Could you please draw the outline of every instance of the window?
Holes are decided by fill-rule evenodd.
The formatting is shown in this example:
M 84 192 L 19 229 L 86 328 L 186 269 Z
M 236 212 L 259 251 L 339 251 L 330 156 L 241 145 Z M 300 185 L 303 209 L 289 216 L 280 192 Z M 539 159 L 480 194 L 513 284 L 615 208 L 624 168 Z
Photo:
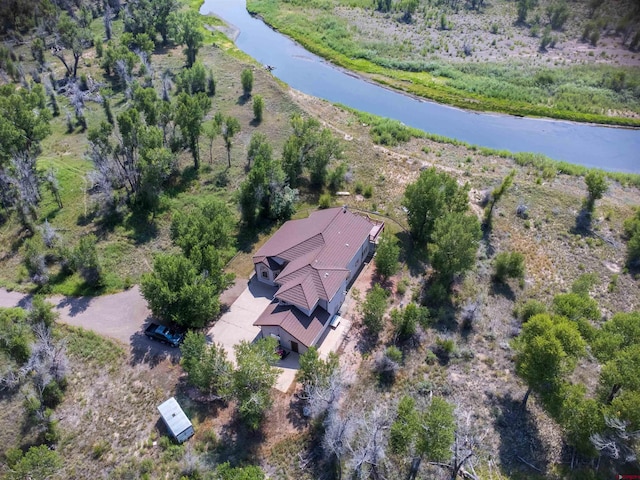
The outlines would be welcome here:
M 262 277 L 265 278 L 269 278 L 268 272 L 264 270 L 262 270 Z

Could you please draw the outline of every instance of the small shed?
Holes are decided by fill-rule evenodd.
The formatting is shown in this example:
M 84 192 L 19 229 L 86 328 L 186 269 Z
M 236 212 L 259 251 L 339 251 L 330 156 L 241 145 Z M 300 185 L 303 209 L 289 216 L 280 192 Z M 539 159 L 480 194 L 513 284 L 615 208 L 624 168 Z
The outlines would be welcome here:
M 192 424 L 174 397 L 172 397 L 157 407 L 160 414 L 171 435 L 180 443 L 185 441 L 195 434 Z

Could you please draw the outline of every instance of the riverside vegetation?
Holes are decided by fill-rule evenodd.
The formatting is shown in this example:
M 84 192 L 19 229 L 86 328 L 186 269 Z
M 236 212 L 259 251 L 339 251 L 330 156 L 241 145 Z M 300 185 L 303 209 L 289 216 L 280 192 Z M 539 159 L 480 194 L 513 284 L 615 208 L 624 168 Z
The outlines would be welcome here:
M 2 210 L 0 276 L 3 285 L 30 293 L 103 294 L 139 283 L 155 316 L 194 329 L 178 356 L 155 356 L 57 322 L 41 296 L 26 307 L 0 311 L 0 387 L 2 460 L 0 474 L 7 478 L 201 478 L 224 479 L 374 477 L 398 478 L 455 476 L 460 471 L 469 478 L 610 478 L 614 472 L 638 471 L 638 386 L 636 382 L 640 286 L 637 282 L 640 198 L 637 176 L 600 173 L 538 157 L 486 150 L 406 128 L 398 123 L 345 109 L 285 88 L 240 52 L 220 33 L 220 21 L 191 14 L 197 6 L 138 0 L 117 11 L 116 4 L 83 3 L 71 16 L 56 9 L 35 17 L 15 11 L 11 33 L 4 30 L 0 168 Z M 322 360 L 313 349 L 302 358 L 298 385 L 286 394 L 272 390 L 275 379 L 273 343 L 239 344 L 235 368 L 218 345 L 208 345 L 198 329 L 215 321 L 221 309 L 218 296 L 237 276 L 241 281 L 252 272 L 251 254 L 286 218 L 307 216 L 309 209 L 340 202 L 387 222 L 379 255 L 351 289 L 349 317 L 355 325 L 339 355 Z M 174 445 L 157 422 L 156 405 L 175 394 L 194 423 L 197 435 L 185 445 Z
M 441 102 L 470 109 L 621 125 L 639 125 L 640 52 L 640 9 L 636 2 L 623 0 L 611 2 L 584 0 L 570 2 L 545 0 L 536 1 L 404 0 L 400 1 L 340 0 L 290 1 L 284 0 L 247 0 L 248 11 L 259 15 L 269 24 L 298 41 L 309 50 L 341 66 L 360 73 L 381 84 Z

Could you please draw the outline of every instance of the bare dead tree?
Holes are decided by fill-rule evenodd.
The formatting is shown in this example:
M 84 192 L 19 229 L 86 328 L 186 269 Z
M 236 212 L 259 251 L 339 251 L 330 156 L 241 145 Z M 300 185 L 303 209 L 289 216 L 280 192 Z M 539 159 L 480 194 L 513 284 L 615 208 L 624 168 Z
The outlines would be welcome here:
M 56 201 L 59 208 L 63 208 L 63 205 L 60 194 L 60 185 L 58 181 L 56 173 L 51 165 L 48 170 L 45 172 L 44 177 L 45 183 L 48 188 L 54 197 Z
M 167 69 L 163 74 L 162 79 L 162 100 L 168 102 L 170 101 L 170 93 L 173 87 L 170 70 Z
M 454 443 L 452 446 L 452 457 L 450 465 L 451 475 L 451 479 L 454 480 L 461 474 L 464 479 L 475 480 L 480 480 L 475 472 L 474 467 L 482 447 L 486 432 L 479 434 L 475 431 L 472 412 L 466 411 L 462 411 L 456 410 L 457 424 Z M 469 471 L 465 470 L 465 464 L 468 465 Z
M 595 449 L 605 456 L 616 460 L 620 459 L 627 463 L 636 462 L 637 458 L 635 446 L 636 442 L 640 439 L 640 431 L 636 431 L 628 432 L 629 423 L 618 418 L 606 415 L 605 418 L 605 423 L 609 431 L 607 433 L 599 434 L 601 433 L 591 435 L 590 439 Z
M 356 420 L 352 412 L 347 412 L 341 413 L 335 404 L 329 411 L 325 419 L 324 424 L 325 430 L 322 442 L 324 453 L 328 460 L 334 460 L 336 467 L 336 473 L 338 479 L 342 478 L 342 464 L 344 456 L 349 452 L 350 443 L 352 442 L 356 432 Z
M 105 29 L 106 39 L 111 41 L 112 33 L 112 20 L 113 12 L 111 7 L 107 1 L 104 12 L 103 21 Z
M 5 208 L 12 208 L 16 210 L 23 226 L 34 232 L 33 222 L 37 216 L 37 206 L 40 200 L 39 181 L 38 175 L 36 169 L 36 160 L 37 152 L 23 151 L 13 155 L 8 166 L 0 170 L 0 200 Z
M 116 61 L 114 68 L 116 73 L 120 80 L 127 100 L 131 100 L 133 95 L 133 77 L 131 72 L 125 60 L 124 59 L 120 59 Z
M 310 382 L 306 383 L 300 397 L 307 401 L 307 406 L 304 414 L 317 419 L 330 409 L 336 407 L 343 393 L 345 388 L 348 384 L 344 376 L 344 372 L 338 367 L 327 379 L 321 378 L 312 379 Z
M 48 248 L 53 248 L 59 240 L 60 237 L 55 228 L 51 225 L 46 218 L 44 222 L 39 228 L 40 232 L 45 245 Z
M 385 433 L 388 431 L 391 421 L 390 415 L 386 405 L 378 403 L 373 409 L 356 417 L 357 434 L 349 446 L 351 457 L 348 464 L 355 478 L 384 478 L 383 472 L 383 464 L 386 457 L 387 437 Z

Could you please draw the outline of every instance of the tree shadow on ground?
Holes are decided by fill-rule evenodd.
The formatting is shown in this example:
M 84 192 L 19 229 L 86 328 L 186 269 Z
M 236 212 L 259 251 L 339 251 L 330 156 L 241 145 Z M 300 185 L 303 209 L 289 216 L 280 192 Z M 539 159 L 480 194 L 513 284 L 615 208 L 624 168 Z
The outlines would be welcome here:
M 523 411 L 521 399 L 514 399 L 509 392 L 505 396 L 491 394 L 487 392 L 490 402 L 497 411 L 495 422 L 495 427 L 500 437 L 500 444 L 498 453 L 501 465 L 511 474 L 516 473 L 533 476 L 546 473 L 549 464 L 548 453 L 545 449 L 540 432 L 533 416 L 529 411 L 530 405 Z M 531 466 L 524 462 L 528 462 Z
M 157 237 L 158 229 L 154 217 L 150 218 L 148 212 L 138 210 L 134 210 L 126 219 L 124 223 L 125 227 L 133 232 L 132 237 L 134 240 L 136 245 L 144 244 Z
M 183 169 L 180 173 L 172 176 L 165 189 L 165 193 L 170 197 L 175 197 L 184 192 L 199 178 L 199 173 L 192 164 Z
M 259 463 L 258 456 L 259 451 L 264 442 L 265 438 L 264 432 L 261 430 L 254 431 L 248 428 L 234 412 L 230 422 L 224 425 L 220 431 L 218 443 L 214 453 L 216 457 L 222 461 L 228 461 L 232 467 L 249 464 L 255 464 Z
M 304 411 L 307 404 L 306 400 L 296 393 L 297 394 L 292 395 L 289 404 L 289 409 L 287 413 L 287 418 L 297 431 L 303 431 L 310 423 L 310 418 L 304 415 Z
M 592 236 L 592 212 L 584 205 L 579 212 L 576 217 L 574 226 L 570 229 L 570 233 L 575 235 L 588 236 Z
M 243 94 L 239 96 L 236 103 L 240 106 L 244 106 L 249 100 L 251 97 L 250 93 L 249 95 L 247 95 Z
M 64 297 L 56 306 L 57 310 L 58 309 L 69 307 L 69 315 L 72 317 L 84 312 L 88 308 L 90 304 L 94 297 L 87 297 L 83 296 L 81 297 Z
M 373 351 L 377 345 L 379 336 L 377 334 L 373 334 L 364 326 L 353 332 L 357 337 L 356 350 L 361 354 L 369 353 Z M 355 326 L 352 326 L 351 330 L 353 331 Z
M 501 296 L 512 302 L 516 302 L 516 297 L 515 293 L 509 284 L 493 280 L 490 285 L 490 294 L 494 296 Z
M 416 248 L 411 237 L 410 232 L 406 231 L 401 231 L 396 234 L 396 236 L 401 246 L 401 256 L 400 261 L 406 264 L 409 270 L 411 276 L 417 277 L 425 273 L 425 261 L 427 257 L 426 249 Z
M 492 235 L 492 222 L 490 221 L 482 224 L 482 235 L 481 244 L 484 245 L 485 254 L 487 258 L 491 258 L 496 254 L 496 250 L 491 241 Z

